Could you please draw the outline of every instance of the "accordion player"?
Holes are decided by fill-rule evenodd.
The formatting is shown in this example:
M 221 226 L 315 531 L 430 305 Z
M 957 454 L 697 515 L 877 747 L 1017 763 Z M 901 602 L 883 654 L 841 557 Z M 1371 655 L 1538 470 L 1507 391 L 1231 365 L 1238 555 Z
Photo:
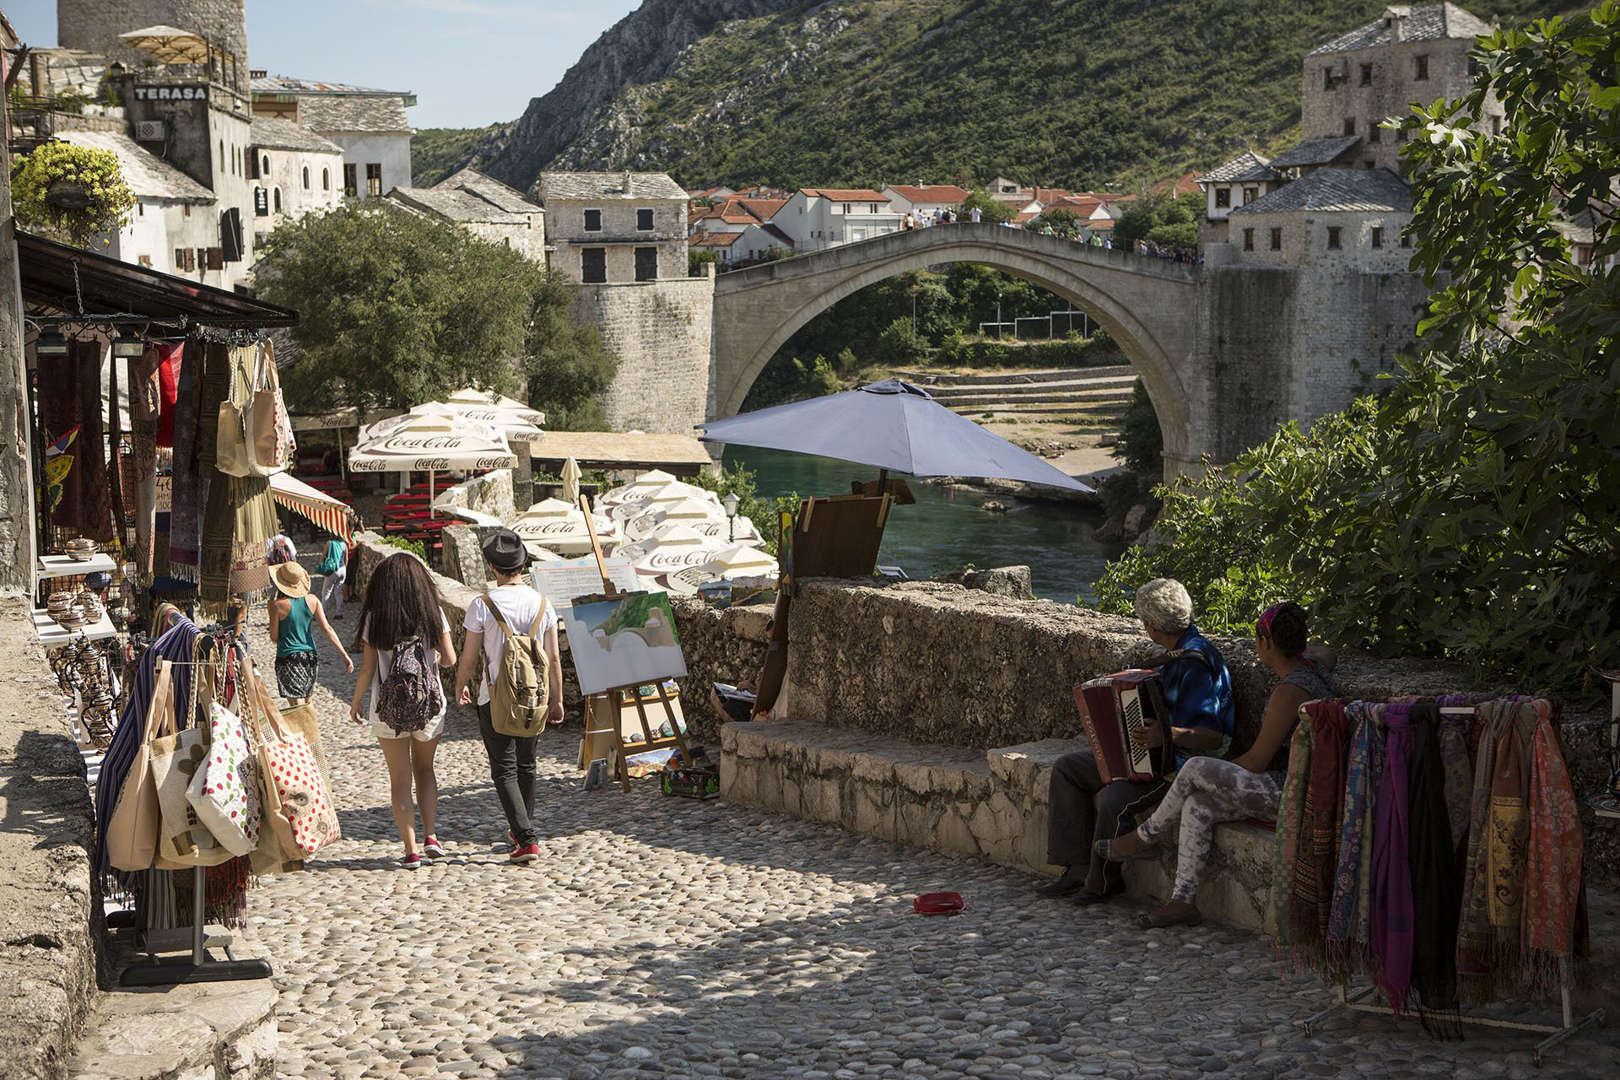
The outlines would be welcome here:
M 1104 784 L 1116 781 L 1147 782 L 1170 778 L 1176 767 L 1168 707 L 1158 669 L 1130 669 L 1098 677 L 1075 687 L 1074 693 L 1085 732 L 1092 749 L 1099 773 Z

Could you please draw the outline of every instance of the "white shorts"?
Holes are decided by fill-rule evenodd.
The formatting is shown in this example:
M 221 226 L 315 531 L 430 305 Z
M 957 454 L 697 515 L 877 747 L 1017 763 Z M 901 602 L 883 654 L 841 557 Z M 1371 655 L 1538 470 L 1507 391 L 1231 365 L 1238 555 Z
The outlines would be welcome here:
M 383 721 L 371 720 L 371 730 L 379 740 L 390 740 L 410 738 L 420 742 L 427 742 L 436 739 L 442 735 L 446 713 L 442 713 L 430 721 L 423 729 L 412 732 L 397 732 Z

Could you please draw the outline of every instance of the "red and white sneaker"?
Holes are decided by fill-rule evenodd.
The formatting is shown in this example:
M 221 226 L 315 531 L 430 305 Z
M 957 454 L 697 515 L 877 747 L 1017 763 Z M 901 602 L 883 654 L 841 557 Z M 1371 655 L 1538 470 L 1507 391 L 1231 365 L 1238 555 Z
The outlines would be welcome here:
M 425 838 L 423 849 L 426 856 L 430 859 L 439 859 L 447 857 L 447 852 L 435 836 L 429 836 Z
M 418 853 L 408 853 L 399 860 L 399 865 L 402 869 L 414 871 L 420 867 L 422 863 L 422 856 Z
M 530 845 L 515 846 L 509 857 L 509 862 L 513 864 L 527 864 L 535 862 L 539 859 L 539 849 L 537 844 L 528 844 Z

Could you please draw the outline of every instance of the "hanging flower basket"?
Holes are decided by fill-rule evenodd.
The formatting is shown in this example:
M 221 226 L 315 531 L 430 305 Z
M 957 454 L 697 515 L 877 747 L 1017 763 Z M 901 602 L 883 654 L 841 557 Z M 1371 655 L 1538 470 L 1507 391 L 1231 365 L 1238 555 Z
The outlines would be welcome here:
M 79 246 L 87 246 L 94 237 L 127 224 L 136 198 L 122 176 L 117 156 L 110 151 L 85 148 L 62 142 L 48 142 L 14 161 L 11 186 L 17 216 L 22 226 Z

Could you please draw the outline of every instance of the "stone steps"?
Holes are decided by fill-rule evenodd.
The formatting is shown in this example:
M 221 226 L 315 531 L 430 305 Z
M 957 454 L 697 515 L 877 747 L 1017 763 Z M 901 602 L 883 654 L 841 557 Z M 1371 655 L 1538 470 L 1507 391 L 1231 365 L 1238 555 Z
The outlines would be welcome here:
M 840 826 L 852 832 L 950 853 L 977 856 L 1051 876 L 1059 871 L 1045 862 L 1050 768 L 1060 755 L 1085 747 L 1083 740 L 1052 739 L 983 751 L 943 745 L 917 744 L 858 731 L 786 720 L 725 724 L 722 729 L 721 794 L 725 800 Z M 1217 828 L 1215 848 L 1198 900 L 1206 917 L 1250 930 L 1264 930 L 1271 877 L 1273 832 L 1252 825 L 1224 825 Z M 1126 868 L 1131 893 L 1160 900 L 1168 895 L 1175 847 L 1171 844 L 1160 862 L 1137 862 Z
M 1024 371 L 998 371 L 968 375 L 958 375 L 928 371 L 895 371 L 894 376 L 933 392 L 938 389 L 974 386 L 1052 382 L 1061 382 L 1090 379 L 1125 378 L 1134 379 L 1134 370 L 1129 364 L 1089 368 L 1036 369 Z
M 1050 394 L 1105 391 L 1122 392 L 1128 396 L 1134 383 L 1134 378 L 1120 378 L 1075 379 L 1069 380 L 1023 383 L 1014 382 L 993 384 L 931 388 L 930 392 L 935 399 L 943 402 L 972 397 L 996 396 L 1011 399 Z

